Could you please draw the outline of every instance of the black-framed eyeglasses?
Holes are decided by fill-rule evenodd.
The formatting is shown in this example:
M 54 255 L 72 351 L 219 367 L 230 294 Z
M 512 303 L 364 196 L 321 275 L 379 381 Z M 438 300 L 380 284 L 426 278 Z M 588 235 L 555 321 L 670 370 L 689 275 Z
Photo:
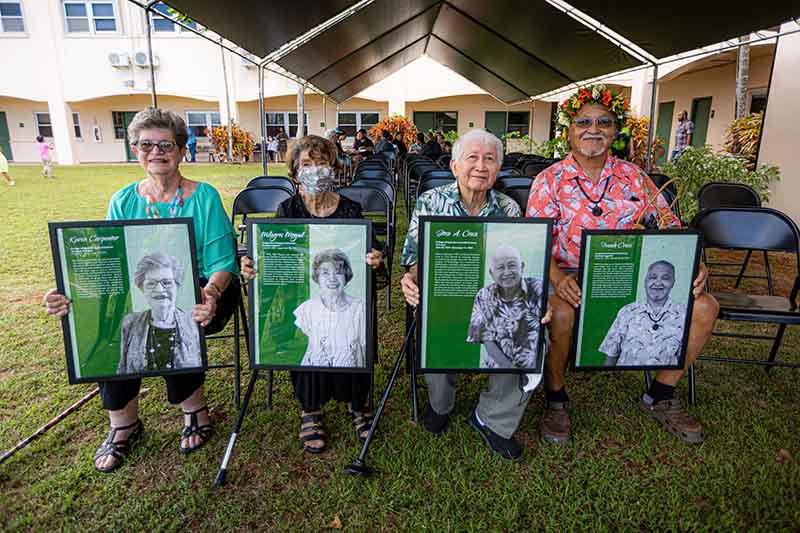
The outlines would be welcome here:
M 133 143 L 132 144 L 137 147 L 144 152 L 148 152 L 152 151 L 154 147 L 158 146 L 159 149 L 163 152 L 171 152 L 177 147 L 177 143 L 172 141 L 164 140 L 156 142 L 148 140 L 141 140 Z
M 175 279 L 165 278 L 164 279 L 154 280 L 146 280 L 142 283 L 144 288 L 150 290 L 155 289 L 159 284 L 165 289 L 170 289 L 176 285 Z
M 574 120 L 574 124 L 579 128 L 584 129 L 588 129 L 595 123 L 599 128 L 606 129 L 611 128 L 614 124 L 614 119 L 607 117 L 603 117 L 593 118 L 585 117 L 583 118 L 579 118 Z

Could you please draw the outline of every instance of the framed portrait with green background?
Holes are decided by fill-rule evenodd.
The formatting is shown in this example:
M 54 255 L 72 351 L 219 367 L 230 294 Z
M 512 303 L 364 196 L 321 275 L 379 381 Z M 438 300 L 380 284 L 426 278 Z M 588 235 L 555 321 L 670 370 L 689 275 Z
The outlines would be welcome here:
M 580 370 L 650 370 L 683 368 L 693 305 L 692 286 L 698 272 L 701 246 L 701 235 L 693 230 L 583 230 L 579 277 L 581 296 L 573 338 L 573 367 Z
M 193 306 L 200 301 L 199 277 L 196 262 L 195 235 L 191 218 L 148 220 L 69 222 L 49 223 L 49 229 L 58 291 L 70 300 L 70 312 L 62 319 L 69 383 L 113 380 L 201 371 L 208 367 L 203 329 L 191 318 Z
M 366 220 L 247 218 L 248 251 L 255 263 L 257 275 L 248 285 L 251 347 L 251 364 L 252 368 L 353 372 L 371 372 L 374 353 L 372 274 L 366 263 L 366 255 L 371 244 L 371 222 Z
M 418 277 L 421 297 L 418 313 L 417 350 L 419 371 L 423 373 L 453 372 L 542 374 L 544 353 L 544 331 L 541 321 L 547 308 L 552 221 L 548 219 L 422 216 L 420 220 Z

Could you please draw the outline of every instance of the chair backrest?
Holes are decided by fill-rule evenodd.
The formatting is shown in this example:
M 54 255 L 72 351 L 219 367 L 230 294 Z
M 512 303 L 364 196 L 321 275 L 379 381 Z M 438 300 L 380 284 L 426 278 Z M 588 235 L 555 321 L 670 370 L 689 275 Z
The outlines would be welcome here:
M 504 177 L 515 176 L 520 176 L 520 171 L 514 168 L 504 168 L 499 171 L 497 175 L 498 180 L 499 179 Z
M 280 176 L 259 176 L 250 180 L 247 185 L 247 188 L 269 186 L 273 186 L 286 188 L 291 191 L 295 191 L 295 185 L 288 177 Z
M 386 169 L 359 168 L 354 174 L 354 180 L 361 179 L 381 179 L 392 183 L 392 176 Z
M 780 211 L 770 208 L 753 207 L 749 208 L 713 208 L 699 211 L 690 224 L 703 233 L 703 247 L 710 248 L 775 251 L 795 253 L 800 270 L 800 231 L 792 219 Z
M 419 180 L 423 173 L 428 170 L 441 170 L 436 164 L 429 159 L 425 158 L 425 159 L 416 160 L 410 163 L 407 168 L 408 177 L 413 180 Z
M 530 191 L 530 185 L 523 185 L 521 186 L 511 186 L 503 189 L 501 192 L 512 198 L 519 206 L 523 214 L 526 212 Z
M 232 210 L 232 217 L 239 215 L 247 215 L 255 213 L 274 213 L 277 209 L 280 203 L 292 197 L 294 194 L 283 187 L 269 186 L 260 186 L 243 189 L 234 200 Z
M 761 207 L 761 199 L 758 193 L 753 189 L 745 184 L 722 182 L 712 182 L 704 185 L 698 192 L 698 205 L 700 209 L 731 207 Z
M 502 191 L 504 189 L 511 187 L 525 187 L 530 189 L 534 178 L 527 176 L 509 176 L 507 177 L 499 177 L 495 183 L 494 188 Z
M 437 169 L 431 169 L 427 170 L 421 175 L 420 182 L 424 182 L 431 179 L 440 179 L 444 178 L 449 179 L 455 179 L 455 177 L 450 170 Z
M 512 152 L 504 155 L 501 165 L 501 169 L 513 168 L 517 163 L 517 162 L 525 155 L 519 152 Z
M 382 191 L 386 194 L 393 205 L 393 207 L 396 203 L 397 198 L 396 191 L 393 185 L 387 181 L 375 179 L 357 179 L 350 184 L 350 187 L 370 187 L 378 189 Z
M 541 161 L 529 160 L 524 163 L 520 169 L 521 174 L 525 176 L 537 176 L 541 172 L 553 164 L 546 161 Z
M 439 187 L 451 184 L 451 183 L 455 182 L 455 178 L 433 178 L 425 180 L 421 183 L 417 191 L 418 196 L 429 190 Z
M 662 194 L 667 204 L 672 206 L 673 213 L 680 221 L 681 215 L 679 201 L 675 200 L 677 195 L 678 190 L 675 182 L 671 182 L 662 190 Z M 664 185 L 668 183 L 671 178 L 664 174 L 656 173 L 648 174 L 657 189 L 661 189 Z
M 354 171 L 355 172 L 364 169 L 364 170 L 368 169 L 383 170 L 388 173 L 391 169 L 384 159 L 380 158 L 373 158 L 371 159 L 365 159 L 359 162 Z
M 436 162 L 439 167 L 443 169 L 449 169 L 449 165 L 451 161 L 452 157 L 450 153 L 447 153 L 440 155 Z
M 339 189 L 337 193 L 361 205 L 362 209 L 365 214 L 372 213 L 379 213 L 386 217 L 386 222 L 387 228 L 390 223 L 391 217 L 391 203 L 389 197 L 381 190 L 371 187 L 350 186 Z

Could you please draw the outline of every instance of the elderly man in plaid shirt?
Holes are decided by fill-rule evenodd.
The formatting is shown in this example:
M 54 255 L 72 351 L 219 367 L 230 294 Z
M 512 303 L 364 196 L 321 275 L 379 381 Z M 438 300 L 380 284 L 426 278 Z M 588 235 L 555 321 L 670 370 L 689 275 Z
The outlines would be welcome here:
M 671 160 L 675 159 L 683 150 L 689 146 L 691 146 L 694 128 L 694 124 L 688 117 L 688 112 L 684 109 L 679 116 L 679 124 L 676 132 L 675 145 L 670 157 Z
M 580 256 L 581 233 L 583 229 L 631 229 L 641 220 L 647 225 L 680 227 L 680 223 L 669 211 L 669 207 L 660 196 L 654 206 L 648 201 L 657 191 L 650 178 L 637 166 L 609 155 L 609 148 L 627 112 L 628 104 L 621 94 L 613 93 L 601 85 L 582 89 L 563 103 L 558 114 L 558 121 L 568 135 L 571 151 L 566 158 L 541 172 L 533 182 L 526 213 L 530 217 L 549 217 L 554 219 L 550 281 L 555 293 L 549 300 L 553 314 L 549 329 L 552 344 L 545 362 L 545 409 L 539 425 L 541 437 L 550 443 L 565 443 L 571 439 L 571 426 L 565 382 L 565 377 L 575 318 L 575 310 L 581 303 L 581 290 L 575 278 Z M 702 266 L 693 286 L 694 302 L 684 370 L 659 370 L 651 387 L 638 400 L 641 410 L 658 421 L 663 428 L 687 442 L 702 442 L 704 438 L 702 427 L 681 405 L 674 395 L 674 388 L 689 366 L 699 355 L 710 338 L 719 308 L 715 299 L 703 290 L 708 271 Z

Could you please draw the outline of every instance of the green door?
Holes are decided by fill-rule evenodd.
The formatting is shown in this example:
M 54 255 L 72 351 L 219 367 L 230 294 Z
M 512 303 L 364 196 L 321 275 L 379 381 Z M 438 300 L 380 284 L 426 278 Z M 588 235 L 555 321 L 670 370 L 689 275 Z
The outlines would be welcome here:
M 698 148 L 705 146 L 711 109 L 712 97 L 705 97 L 693 99 L 692 106 L 691 119 L 694 124 L 694 132 L 692 136 L 692 141 L 691 145 Z
M 126 112 L 112 111 L 112 116 L 114 127 L 115 139 L 124 139 L 126 155 L 128 161 L 136 161 L 136 157 L 131 148 L 128 136 L 128 127 L 137 112 Z
M 658 115 L 656 131 L 656 137 L 661 140 L 661 145 L 664 150 L 663 155 L 655 161 L 658 166 L 663 165 L 666 161 L 669 150 L 675 102 L 671 101 L 669 102 L 660 102 L 658 109 Z
M 7 160 L 12 161 L 13 159 L 10 142 L 10 135 L 5 112 L 0 112 L 0 147 L 3 153 Z
M 429 130 L 435 129 L 435 112 L 419 112 L 415 111 L 413 115 L 413 120 L 419 132 L 427 134 Z
M 485 129 L 499 138 L 502 138 L 502 135 L 506 133 L 507 129 L 506 118 L 508 113 L 504 112 L 487 111 L 485 114 Z

